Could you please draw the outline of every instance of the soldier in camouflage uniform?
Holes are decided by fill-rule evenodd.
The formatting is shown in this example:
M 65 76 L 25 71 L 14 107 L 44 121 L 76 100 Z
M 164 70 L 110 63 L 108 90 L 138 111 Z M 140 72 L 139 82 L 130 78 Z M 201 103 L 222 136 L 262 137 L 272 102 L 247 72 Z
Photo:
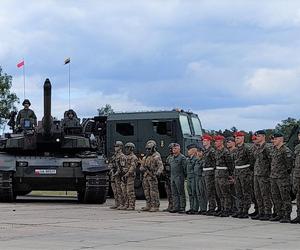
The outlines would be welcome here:
M 236 193 L 239 200 L 239 211 L 232 216 L 234 217 L 243 219 L 244 218 L 249 218 L 248 211 L 251 205 L 252 180 L 252 171 L 254 160 L 253 155 L 249 146 L 245 145 L 244 140 L 244 132 L 235 132 L 235 140 L 237 148 L 237 151 L 235 155 L 235 163 L 234 161 L 235 167 L 234 173 Z
M 194 171 L 195 173 L 196 189 L 197 197 L 199 205 L 200 211 L 199 209 L 198 214 L 202 215 L 206 215 L 208 201 L 207 200 L 207 192 L 203 175 L 204 161 L 203 156 L 204 158 L 204 149 L 202 146 L 198 146 L 197 149 L 197 157 L 198 159 L 195 165 Z
M 231 194 L 231 214 L 237 213 L 239 205 L 239 201 L 236 196 L 234 181 L 234 178 L 229 177 L 230 190 Z M 230 153 L 231 157 L 234 163 L 234 156 L 237 150 L 234 137 L 229 137 L 227 138 L 226 139 L 226 146 Z
M 168 212 L 172 210 L 173 210 L 174 206 L 173 205 L 173 197 L 171 189 L 171 177 L 170 160 L 173 154 L 172 152 L 173 144 L 175 143 L 170 143 L 168 147 L 169 149 L 169 154 L 166 160 L 166 162 L 164 168 L 163 176 L 165 181 L 165 190 L 167 195 L 168 203 L 168 208 L 163 210 L 164 212 Z
M 230 215 L 231 205 L 231 195 L 229 183 L 229 180 L 233 173 L 233 160 L 228 149 L 224 147 L 224 137 L 220 135 L 214 136 L 216 150 L 215 155 L 216 163 L 215 178 L 215 182 L 217 194 L 220 198 L 221 204 L 221 211 L 214 215 L 222 217 L 227 217 Z
M 122 180 L 123 193 L 126 193 L 126 198 L 125 207 L 129 210 L 135 210 L 135 203 L 136 199 L 135 194 L 134 184 L 136 173 L 136 168 L 138 163 L 138 159 L 134 153 L 135 146 L 133 143 L 129 142 L 125 144 L 126 162 L 126 166 L 124 169 L 124 175 L 122 178 Z
M 159 201 L 158 179 L 157 177 L 161 175 L 163 171 L 163 165 L 162 160 L 160 154 L 156 150 L 156 142 L 150 139 L 146 144 L 146 155 L 143 159 L 140 169 L 143 174 L 143 187 L 146 200 L 146 206 L 140 210 L 145 211 L 155 212 L 159 211 L 160 202 Z
M 123 175 L 124 175 L 123 170 L 126 165 L 126 157 L 122 151 L 123 149 L 123 142 L 119 141 L 116 141 L 115 146 L 114 144 L 115 153 L 113 157 L 112 164 L 115 166 L 112 168 L 116 169 L 112 177 L 113 181 L 114 179 L 115 187 L 115 193 L 117 194 L 114 199 L 117 199 L 116 204 L 117 205 L 118 205 L 117 209 L 121 210 L 126 209 L 125 198 L 126 193 L 123 193 L 122 186 L 122 181 L 121 179 Z
M 271 151 L 270 147 L 266 143 L 266 132 L 263 130 L 259 130 L 254 134 L 255 138 L 254 155 L 255 160 L 254 167 L 254 188 L 255 196 L 258 206 L 258 214 L 251 219 L 258 220 L 269 220 L 271 217 L 271 211 L 272 207 L 271 196 L 270 175 L 271 161 Z
M 173 210 L 169 211 L 172 213 L 185 213 L 186 201 L 184 184 L 185 180 L 186 170 L 186 157 L 182 154 L 180 152 L 180 145 L 176 143 L 174 143 L 173 148 L 173 155 L 170 159 L 169 164 L 170 162 L 171 172 L 171 187 L 173 198 L 174 205 Z
M 29 109 L 29 108 L 31 104 L 29 100 L 27 99 L 25 99 L 22 104 L 24 107 L 24 109 L 20 110 L 17 116 L 16 121 L 16 125 L 18 129 L 22 129 L 22 128 L 24 124 L 22 124 L 23 119 L 29 119 L 33 124 L 35 127 L 37 124 L 37 118 L 33 110 Z
M 270 219 L 270 221 L 279 221 L 282 223 L 286 223 L 290 222 L 290 216 L 292 209 L 291 199 L 290 194 L 290 175 L 292 170 L 293 164 L 293 155 L 291 151 L 284 143 L 283 133 L 275 132 L 273 135 L 274 139 L 273 140 L 274 148 L 272 153 L 271 168 L 271 175 L 270 173 L 271 181 L 271 189 L 275 210 L 279 214 L 275 217 Z
M 290 222 L 294 224 L 296 223 L 300 223 L 300 144 L 298 144 L 295 148 L 295 152 L 294 150 L 295 156 L 295 167 L 293 173 L 293 189 L 296 194 L 297 208 L 297 217 Z M 298 139 L 300 142 L 300 129 L 298 132 Z
M 188 152 L 188 157 L 186 160 L 186 165 L 187 185 L 187 189 L 189 197 L 190 209 L 185 213 L 190 214 L 194 214 L 198 213 L 199 206 L 199 202 L 197 198 L 196 183 L 195 171 L 195 167 L 198 161 L 197 154 L 197 145 L 193 144 L 191 144 L 187 146 Z
M 209 205 L 208 206 L 208 210 L 206 213 L 206 215 L 210 216 L 214 215 L 216 207 L 216 193 L 215 184 L 214 173 L 216 164 L 215 157 L 215 150 L 212 148 L 211 143 L 212 137 L 206 134 L 202 136 L 202 139 L 205 150 L 204 153 L 204 161 L 203 174 L 206 188 L 207 192 L 207 197 Z

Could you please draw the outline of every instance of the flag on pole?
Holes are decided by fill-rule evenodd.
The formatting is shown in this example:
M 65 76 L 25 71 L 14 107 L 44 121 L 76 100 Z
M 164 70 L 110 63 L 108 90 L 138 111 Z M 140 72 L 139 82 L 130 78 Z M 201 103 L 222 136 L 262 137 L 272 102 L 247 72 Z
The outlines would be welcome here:
M 70 58 L 66 58 L 64 62 L 64 64 L 66 64 L 70 63 Z
M 24 60 L 23 60 L 17 64 L 18 69 L 19 68 L 23 67 L 25 63 L 24 64 Z

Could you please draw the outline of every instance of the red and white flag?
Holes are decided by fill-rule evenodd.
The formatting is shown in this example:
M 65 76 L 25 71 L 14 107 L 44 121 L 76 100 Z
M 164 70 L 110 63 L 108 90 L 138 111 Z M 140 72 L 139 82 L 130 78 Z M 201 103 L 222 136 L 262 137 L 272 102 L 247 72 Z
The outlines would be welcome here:
M 25 63 L 23 59 L 22 61 L 20 61 L 17 65 L 18 69 L 19 68 L 23 67 Z

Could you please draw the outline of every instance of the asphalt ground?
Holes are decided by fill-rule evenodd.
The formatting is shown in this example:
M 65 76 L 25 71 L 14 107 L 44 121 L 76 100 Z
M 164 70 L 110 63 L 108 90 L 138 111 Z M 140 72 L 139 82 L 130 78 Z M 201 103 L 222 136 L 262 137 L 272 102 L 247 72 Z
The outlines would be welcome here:
M 108 209 L 114 200 L 109 199 L 105 205 L 94 205 L 78 204 L 75 198 L 61 197 L 20 197 L 15 204 L 4 203 L 0 204 L 0 249 L 8 250 L 13 249 L 56 249 L 169 249 L 234 249 L 238 250 L 265 249 L 300 249 L 300 224 L 283 224 L 276 222 L 270 222 L 254 221 L 250 219 L 220 218 L 195 215 L 171 214 L 167 212 L 159 212 L 155 213 L 134 211 L 121 211 Z M 144 205 L 145 201 L 137 201 L 138 210 Z M 165 199 L 161 203 L 161 209 L 167 208 L 167 203 Z

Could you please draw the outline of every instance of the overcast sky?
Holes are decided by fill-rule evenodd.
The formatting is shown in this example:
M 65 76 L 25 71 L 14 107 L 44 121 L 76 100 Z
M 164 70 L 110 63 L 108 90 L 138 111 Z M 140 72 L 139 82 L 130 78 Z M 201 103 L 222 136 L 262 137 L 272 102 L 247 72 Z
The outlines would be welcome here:
M 288 117 L 300 118 L 300 99 L 298 94 L 300 86 L 300 1 L 253 0 L 249 1 L 209 0 L 159 0 L 62 1 L 22 1 L 2 0 L 0 10 L 0 64 L 5 72 L 13 76 L 13 89 L 23 101 L 23 86 L 22 69 L 18 69 L 15 65 L 25 57 L 26 83 L 26 97 L 30 99 L 39 119 L 42 115 L 42 85 L 47 76 L 51 81 L 53 88 L 53 115 L 60 118 L 68 107 L 68 65 L 63 65 L 65 57 L 71 57 L 71 106 L 81 118 L 98 114 L 96 109 L 108 103 L 117 111 L 166 110 L 178 107 L 198 113 L 205 129 L 223 129 L 235 126 L 240 129 L 251 130 L 262 128 L 273 128 L 279 121 Z

